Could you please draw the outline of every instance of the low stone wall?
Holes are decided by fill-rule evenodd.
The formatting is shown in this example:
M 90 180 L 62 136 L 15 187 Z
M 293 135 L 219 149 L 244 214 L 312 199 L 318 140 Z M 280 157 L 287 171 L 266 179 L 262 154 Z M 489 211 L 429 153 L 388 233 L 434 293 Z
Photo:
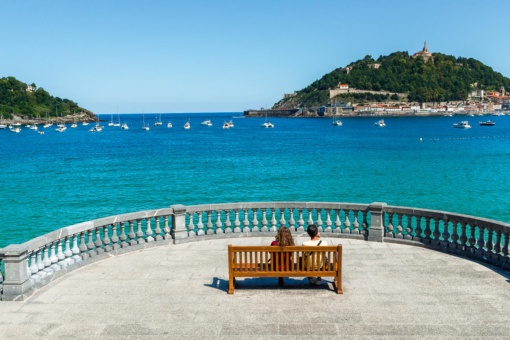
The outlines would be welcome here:
M 150 247 L 209 239 L 222 238 L 273 236 L 280 227 L 288 227 L 295 235 L 304 233 L 307 225 L 313 222 L 326 237 L 351 238 L 377 242 L 392 242 L 424 247 L 472 258 L 509 270 L 510 260 L 508 252 L 510 225 L 499 221 L 440 211 L 390 206 L 384 203 L 360 204 L 325 202 L 248 202 L 189 206 L 175 205 L 167 208 L 107 217 L 63 228 L 18 245 L 10 245 L 0 250 L 0 264 L 4 274 L 0 276 L 1 299 L 5 301 L 25 300 L 34 290 L 41 287 L 73 270 L 111 256 Z

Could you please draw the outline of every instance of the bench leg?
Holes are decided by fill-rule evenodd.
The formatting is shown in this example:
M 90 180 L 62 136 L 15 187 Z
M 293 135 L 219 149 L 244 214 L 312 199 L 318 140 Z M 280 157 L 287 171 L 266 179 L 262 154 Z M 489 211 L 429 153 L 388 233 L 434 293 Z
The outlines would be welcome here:
M 235 282 L 235 278 L 234 278 L 231 276 L 229 276 L 229 285 L 228 294 L 233 294 L 234 292 Z

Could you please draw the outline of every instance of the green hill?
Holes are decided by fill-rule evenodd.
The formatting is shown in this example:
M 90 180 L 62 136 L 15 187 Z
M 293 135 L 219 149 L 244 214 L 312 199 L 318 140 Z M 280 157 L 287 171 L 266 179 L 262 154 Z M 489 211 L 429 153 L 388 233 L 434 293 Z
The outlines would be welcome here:
M 432 53 L 433 57 L 426 61 L 421 57 L 414 57 L 405 52 L 396 52 L 386 56 L 381 56 L 375 61 L 369 54 L 364 58 L 350 64 L 344 68 L 337 68 L 296 93 L 294 97 L 286 98 L 275 104 L 274 108 L 293 107 L 307 107 L 325 105 L 330 101 L 329 94 L 329 89 L 334 89 L 339 83 L 348 84 L 351 89 L 374 91 L 387 91 L 393 93 L 406 93 L 408 102 L 438 102 L 464 100 L 468 99 L 468 92 L 475 89 L 490 90 L 500 90 L 502 86 L 507 90 L 510 86 L 510 80 L 479 61 L 472 58 L 457 58 L 439 53 Z M 379 94 L 373 93 L 348 93 L 339 95 L 335 100 L 358 102 L 397 100 L 397 95 Z
M 12 114 L 24 117 L 27 119 L 40 118 L 45 118 L 47 113 L 50 116 L 55 116 L 58 110 L 58 115 L 81 114 L 85 114 L 91 117 L 95 115 L 91 112 L 78 106 L 78 104 L 68 99 L 62 99 L 58 97 L 53 97 L 41 87 L 37 88 L 35 84 L 28 85 L 20 81 L 13 77 L 4 77 L 0 79 L 0 111 L 4 116 Z

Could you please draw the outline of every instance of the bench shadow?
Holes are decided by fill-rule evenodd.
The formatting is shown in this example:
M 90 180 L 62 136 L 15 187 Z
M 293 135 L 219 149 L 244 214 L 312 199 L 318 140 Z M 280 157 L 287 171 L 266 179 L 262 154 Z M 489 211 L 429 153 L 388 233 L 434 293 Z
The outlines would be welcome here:
M 335 291 L 334 288 L 333 281 L 328 280 L 323 278 L 324 283 L 319 286 L 310 284 L 307 278 L 284 278 L 284 285 L 279 287 L 277 278 L 237 278 L 236 280 L 235 289 L 249 290 L 251 289 L 255 290 L 294 289 L 298 290 L 301 289 L 313 289 Z M 204 284 L 204 286 L 220 290 L 226 292 L 228 291 L 228 280 L 215 277 L 212 280 L 211 284 Z

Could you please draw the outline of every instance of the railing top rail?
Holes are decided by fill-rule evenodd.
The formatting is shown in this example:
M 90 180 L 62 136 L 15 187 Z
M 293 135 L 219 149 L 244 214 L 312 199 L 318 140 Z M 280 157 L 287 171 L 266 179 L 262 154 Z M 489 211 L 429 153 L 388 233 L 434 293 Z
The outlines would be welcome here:
M 148 210 L 135 212 L 124 214 L 105 217 L 68 226 L 59 229 L 37 237 L 20 244 L 13 244 L 4 248 L 0 248 L 0 254 L 11 252 L 33 251 L 54 241 L 99 227 L 130 221 L 174 214 L 172 208 L 162 208 L 160 209 Z
M 492 229 L 501 231 L 505 229 L 510 230 L 510 224 L 500 221 L 475 216 L 443 211 L 425 209 L 421 209 L 409 207 L 397 206 L 386 206 L 383 211 L 389 214 L 394 213 L 431 218 L 453 221 L 460 223 L 465 223 L 471 225 L 484 226 L 492 228 Z
M 329 209 L 362 210 L 366 210 L 370 204 L 343 203 L 335 202 L 314 202 L 316 201 L 306 202 L 287 201 L 277 202 L 243 202 L 231 203 L 209 204 L 187 206 L 186 211 L 190 213 L 209 211 L 226 210 L 232 210 L 237 209 L 241 210 L 248 209 L 253 209 L 276 208 L 282 209 L 286 208 L 303 209 L 312 209 L 316 208 Z

